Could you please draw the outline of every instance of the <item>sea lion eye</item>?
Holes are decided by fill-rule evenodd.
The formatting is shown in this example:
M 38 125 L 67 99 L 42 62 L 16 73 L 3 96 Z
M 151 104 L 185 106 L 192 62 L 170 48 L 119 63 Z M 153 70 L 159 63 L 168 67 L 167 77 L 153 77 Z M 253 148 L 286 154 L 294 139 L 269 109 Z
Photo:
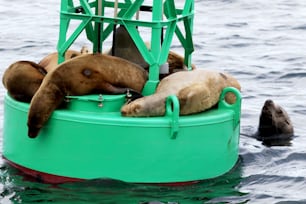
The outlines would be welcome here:
M 92 74 L 92 71 L 91 70 L 86 68 L 85 70 L 84 68 L 82 72 L 83 74 L 84 75 L 88 77 Z
M 287 120 L 285 120 L 285 123 L 288 125 L 290 125 L 290 122 Z

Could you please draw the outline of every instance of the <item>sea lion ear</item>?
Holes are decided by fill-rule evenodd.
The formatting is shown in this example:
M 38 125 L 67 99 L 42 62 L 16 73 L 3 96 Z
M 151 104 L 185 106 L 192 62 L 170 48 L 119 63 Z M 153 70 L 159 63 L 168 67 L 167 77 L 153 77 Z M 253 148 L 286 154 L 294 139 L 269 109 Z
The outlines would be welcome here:
M 82 70 L 82 74 L 87 77 L 89 77 L 92 73 L 93 72 L 89 69 L 86 68 Z
M 220 72 L 219 74 L 222 76 L 220 77 L 223 77 L 226 81 L 228 77 L 224 74 Z

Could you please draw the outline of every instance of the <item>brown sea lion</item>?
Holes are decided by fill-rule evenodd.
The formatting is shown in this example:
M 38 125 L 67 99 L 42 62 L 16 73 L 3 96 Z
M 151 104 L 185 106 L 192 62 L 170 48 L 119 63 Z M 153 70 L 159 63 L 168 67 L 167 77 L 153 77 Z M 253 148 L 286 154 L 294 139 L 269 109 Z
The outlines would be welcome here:
M 187 115 L 203 111 L 212 107 L 218 103 L 221 92 L 224 88 L 230 86 L 234 87 L 240 90 L 240 84 L 235 78 L 228 74 L 212 71 L 197 69 L 198 70 L 177 72 L 161 80 L 154 94 L 137 99 L 123 106 L 121 112 L 123 116 L 161 116 L 165 114 L 165 102 L 167 97 L 174 94 L 177 96 L 180 103 L 180 115 Z M 226 100 L 232 104 L 235 100 L 234 94 L 228 95 Z
M 133 40 L 124 26 L 120 25 L 116 30 L 114 45 L 114 50 L 110 49 L 107 53 L 107 54 L 116 56 L 130 61 L 135 63 L 147 70 L 149 69 L 149 65 L 144 59 Z M 167 74 L 160 74 L 160 79 L 164 78 L 166 76 L 175 72 L 180 71 L 186 70 L 186 67 L 184 63 L 184 57 L 183 57 L 176 53 L 170 50 L 169 53 L 167 60 L 169 67 L 169 73 Z M 146 43 L 148 49 L 150 49 L 150 44 Z M 195 65 L 192 65 L 192 69 L 195 69 Z M 113 51 L 114 53 L 111 52 Z
M 29 61 L 17 61 L 9 66 L 4 73 L 2 80 L 4 86 L 7 90 L 10 96 L 19 101 L 26 102 L 30 102 L 33 96 L 38 89 L 44 77 L 47 73 L 45 69 L 41 66 L 33 62 Z
M 55 53 L 52 53 L 43 58 L 38 64 L 43 67 L 44 67 L 47 72 L 49 72 L 58 66 L 58 52 L 53 52 Z M 65 61 L 66 61 L 75 57 L 78 56 L 85 54 L 88 54 L 89 52 L 88 48 L 85 46 L 83 46 L 80 52 L 78 51 L 71 50 L 67 50 L 65 54 Z
M 32 99 L 28 116 L 28 133 L 29 137 L 33 138 L 37 136 L 41 128 L 45 124 L 52 113 L 62 102 L 67 95 L 81 95 L 98 92 L 101 93 L 110 93 L 114 94 L 126 92 L 127 87 L 136 91 L 141 92 L 147 79 L 147 72 L 139 66 L 126 60 L 116 57 L 99 54 L 90 54 L 76 57 L 61 64 L 55 69 L 48 73 L 44 79 L 40 87 Z
M 294 134 L 293 124 L 292 123 L 286 111 L 280 106 L 275 103 L 271 100 L 270 99 L 265 101 L 264 105 L 262 108 L 259 120 L 259 125 L 258 130 L 256 134 L 257 139 L 268 145 L 274 145 L 277 143 L 282 143 L 287 140 L 288 141 L 291 139 Z

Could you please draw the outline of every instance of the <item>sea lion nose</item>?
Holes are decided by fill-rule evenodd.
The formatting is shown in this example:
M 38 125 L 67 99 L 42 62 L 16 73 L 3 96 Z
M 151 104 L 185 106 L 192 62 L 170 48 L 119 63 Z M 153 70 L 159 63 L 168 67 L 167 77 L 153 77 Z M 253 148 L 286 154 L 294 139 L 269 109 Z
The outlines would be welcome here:
M 265 106 L 268 106 L 273 104 L 273 101 L 269 99 L 265 101 Z
M 30 128 L 29 126 L 28 130 L 28 134 L 29 138 L 36 138 L 38 135 L 40 129 L 36 128 Z

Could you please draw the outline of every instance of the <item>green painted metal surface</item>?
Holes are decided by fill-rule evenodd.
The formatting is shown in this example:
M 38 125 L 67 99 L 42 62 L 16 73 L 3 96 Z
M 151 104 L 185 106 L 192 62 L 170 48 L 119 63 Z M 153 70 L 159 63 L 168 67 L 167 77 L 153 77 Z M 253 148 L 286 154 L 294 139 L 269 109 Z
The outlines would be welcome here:
M 4 107 L 3 154 L 10 161 L 33 170 L 61 176 L 85 179 L 107 178 L 116 179 L 128 182 L 147 183 L 168 183 L 201 180 L 219 176 L 230 170 L 235 164 L 238 157 L 239 145 L 241 97 L 238 91 L 232 88 L 226 88 L 220 99 L 218 108 L 200 113 L 187 116 L 178 116 L 179 105 L 176 96 L 170 96 L 167 101 L 166 113 L 164 117 L 129 118 L 121 116 L 119 107 L 125 102 L 123 95 L 113 96 L 103 95 L 103 103 L 101 107 L 101 97 L 97 95 L 71 97 L 67 109 L 59 109 L 55 111 L 36 139 L 30 139 L 27 135 L 27 117 L 29 104 L 15 101 L 7 95 L 5 96 Z M 224 99 L 224 94 L 229 91 L 234 92 L 238 99 L 234 105 L 227 104 Z

